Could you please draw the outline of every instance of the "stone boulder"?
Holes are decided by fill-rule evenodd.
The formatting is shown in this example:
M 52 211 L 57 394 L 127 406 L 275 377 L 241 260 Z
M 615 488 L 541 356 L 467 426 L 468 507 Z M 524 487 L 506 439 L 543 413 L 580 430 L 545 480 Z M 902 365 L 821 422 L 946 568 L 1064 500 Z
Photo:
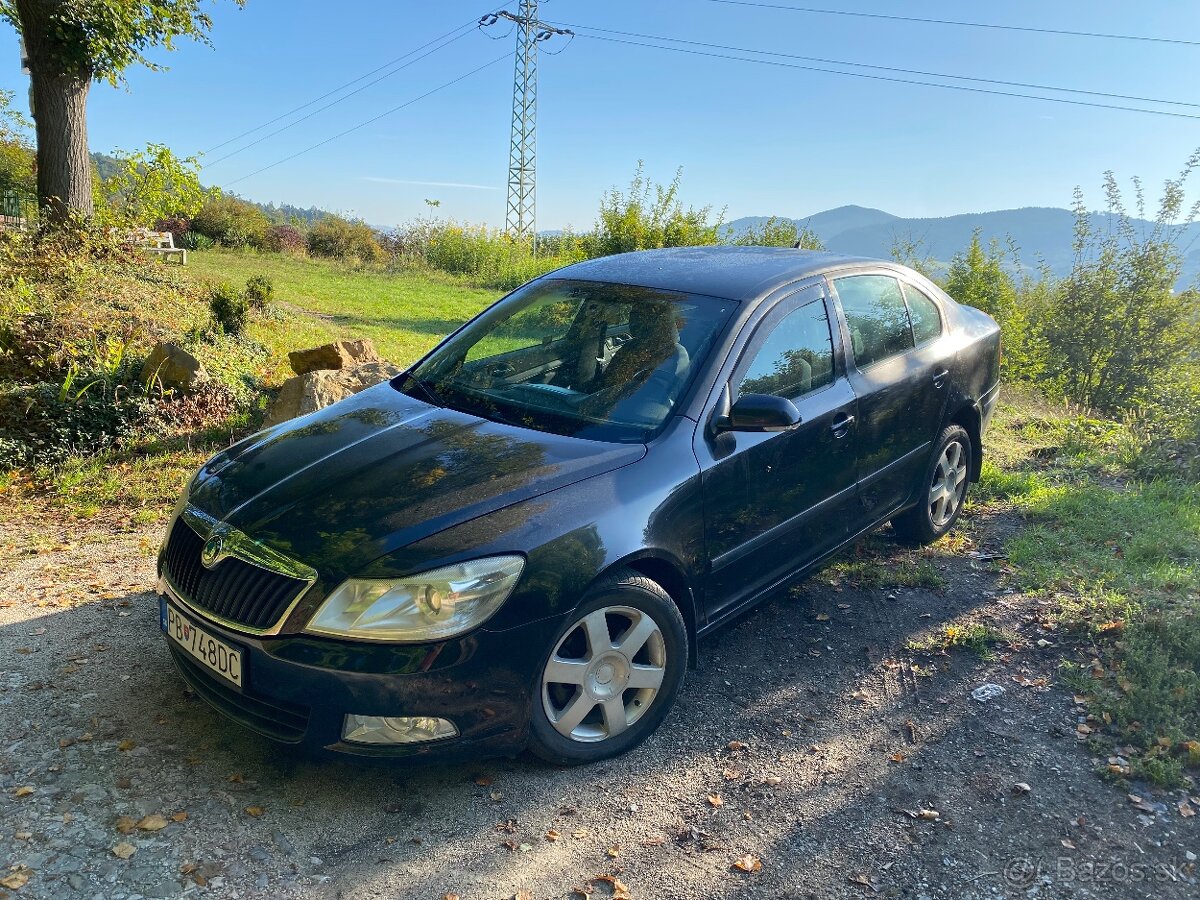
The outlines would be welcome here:
M 317 370 L 289 378 L 283 384 L 266 417 L 264 427 L 272 426 L 315 411 L 396 376 L 402 371 L 399 367 L 383 362 L 369 362 L 354 367 L 334 370 Z
M 377 363 L 381 361 L 370 339 L 342 340 L 312 348 L 290 352 L 288 356 L 292 370 L 298 375 L 304 375 L 315 371 L 348 369 L 367 363 Z
M 166 342 L 160 342 L 153 347 L 142 368 L 141 377 L 143 383 L 150 384 L 156 380 L 163 388 L 175 390 L 186 393 L 191 391 L 200 383 L 208 380 L 209 376 L 198 359 L 178 345 Z

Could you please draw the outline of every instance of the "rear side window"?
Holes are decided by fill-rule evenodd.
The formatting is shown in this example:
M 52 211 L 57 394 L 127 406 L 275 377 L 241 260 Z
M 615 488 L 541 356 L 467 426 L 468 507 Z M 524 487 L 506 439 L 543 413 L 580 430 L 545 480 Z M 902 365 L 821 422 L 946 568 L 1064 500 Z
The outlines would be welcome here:
M 816 300 L 792 311 L 775 324 L 755 353 L 738 387 L 738 395 L 749 393 L 767 394 L 794 399 L 825 386 L 833 381 L 833 350 L 828 319 L 823 301 Z
M 834 283 L 849 327 L 853 355 L 856 365 L 861 369 L 888 358 L 906 352 L 914 347 L 913 335 L 903 293 L 898 278 L 881 275 L 860 275 L 836 279 Z
M 904 286 L 904 292 L 908 302 L 915 344 L 920 345 L 937 338 L 942 334 L 942 322 L 938 307 L 930 298 L 921 291 L 906 282 Z

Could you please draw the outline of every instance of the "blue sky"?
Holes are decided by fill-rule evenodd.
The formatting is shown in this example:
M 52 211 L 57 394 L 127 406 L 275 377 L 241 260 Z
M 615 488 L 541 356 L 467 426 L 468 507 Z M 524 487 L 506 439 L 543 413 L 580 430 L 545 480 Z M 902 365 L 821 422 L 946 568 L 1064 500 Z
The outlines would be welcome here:
M 685 202 L 727 208 L 727 217 L 774 214 L 800 216 L 851 202 L 907 216 L 931 216 L 1032 205 L 1067 206 L 1077 183 L 1098 206 L 1101 173 L 1108 168 L 1154 185 L 1176 172 L 1200 140 L 1200 119 L 1186 120 L 898 84 L 619 45 L 582 37 L 543 46 L 563 52 L 541 57 L 538 144 L 538 226 L 588 228 L 604 190 L 627 184 L 640 158 L 653 178 L 666 181 L 682 165 Z M 385 227 L 425 213 L 425 198 L 440 200 L 439 214 L 474 222 L 503 224 L 511 102 L 511 59 L 312 152 L 243 180 L 235 180 L 434 88 L 514 48 L 512 37 L 498 42 L 475 32 L 290 130 L 217 163 L 215 159 L 274 128 L 207 154 L 204 178 L 250 198 L 339 209 Z M 155 53 L 170 71 L 131 70 L 124 89 L 95 85 L 89 106 L 91 147 L 102 152 L 163 142 L 182 154 L 206 150 L 487 12 L 485 0 L 419 3 L 370 0 L 249 0 L 245 9 L 214 3 L 213 48 L 185 43 L 176 53 Z M 1195 102 L 1200 46 L 1141 43 L 797 13 L 692 0 L 543 0 L 541 16 L 554 21 L 881 65 Z M 1111 0 L 1015 0 L 989 5 L 935 0 L 771 0 L 785 4 L 1200 40 L 1200 5 L 1191 0 L 1132 3 Z M 26 94 L 11 30 L 11 52 L 0 73 L 0 87 Z M 1200 107 L 1164 107 L 1200 116 Z

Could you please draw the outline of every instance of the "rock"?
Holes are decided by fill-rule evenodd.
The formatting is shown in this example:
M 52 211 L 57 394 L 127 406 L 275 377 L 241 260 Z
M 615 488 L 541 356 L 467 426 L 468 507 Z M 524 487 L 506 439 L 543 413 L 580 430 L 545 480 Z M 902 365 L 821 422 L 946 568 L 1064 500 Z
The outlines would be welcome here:
M 148 384 L 155 380 L 165 388 L 188 392 L 201 382 L 207 381 L 209 377 L 203 366 L 197 358 L 174 343 L 160 342 L 153 347 L 142 368 L 141 376 L 142 382 Z
M 296 376 L 285 381 L 269 410 L 263 426 L 268 427 L 313 412 L 398 375 L 402 370 L 395 366 L 382 362 L 373 362 L 346 369 L 316 371 Z
M 357 340 L 341 340 L 318 347 L 289 352 L 289 362 L 294 372 L 299 375 L 321 370 L 338 370 L 357 367 L 363 364 L 380 362 L 380 358 L 369 338 Z

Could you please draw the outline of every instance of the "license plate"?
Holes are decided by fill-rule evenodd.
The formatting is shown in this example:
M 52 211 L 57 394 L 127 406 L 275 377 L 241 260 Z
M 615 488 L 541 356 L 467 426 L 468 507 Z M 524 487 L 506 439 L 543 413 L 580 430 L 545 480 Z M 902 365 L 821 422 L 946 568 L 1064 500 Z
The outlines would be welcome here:
M 200 628 L 165 600 L 160 599 L 160 625 L 165 634 L 186 652 L 213 672 L 240 689 L 242 685 L 242 653 Z

